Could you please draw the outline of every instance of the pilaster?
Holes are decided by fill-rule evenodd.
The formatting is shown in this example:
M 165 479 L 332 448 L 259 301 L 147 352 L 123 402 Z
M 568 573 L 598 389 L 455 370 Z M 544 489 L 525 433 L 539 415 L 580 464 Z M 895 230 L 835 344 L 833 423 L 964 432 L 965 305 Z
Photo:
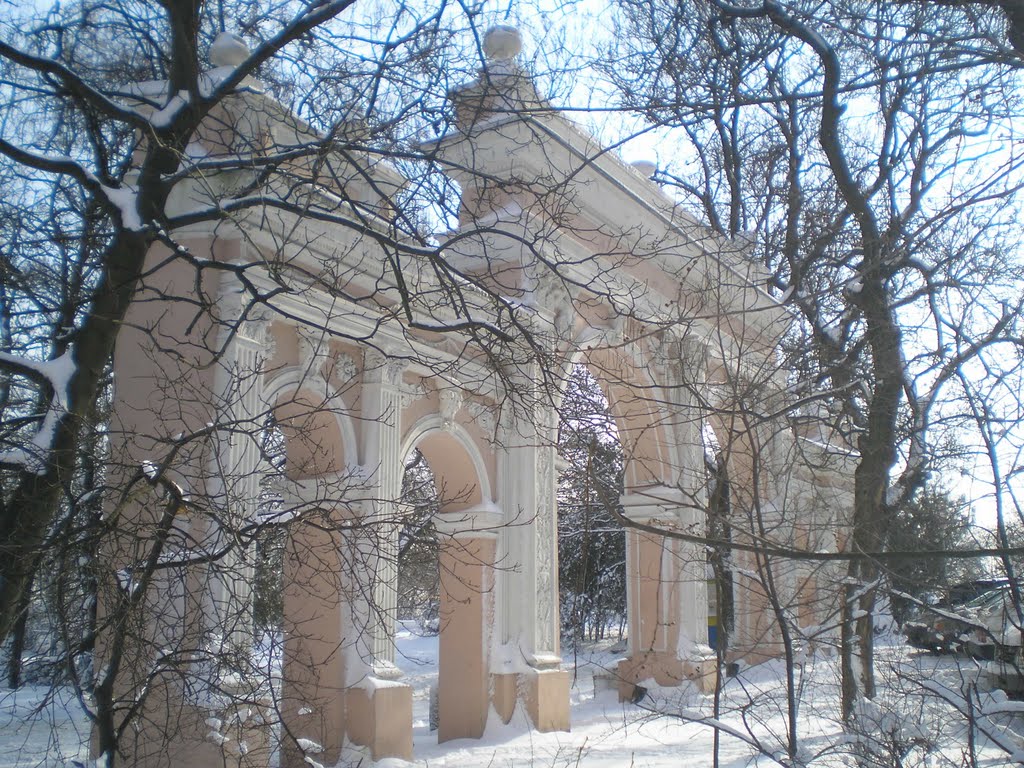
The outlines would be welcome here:
M 251 585 L 253 577 L 252 545 L 246 536 L 238 537 L 237 532 L 255 523 L 259 505 L 262 454 L 259 442 L 265 405 L 263 401 L 263 377 L 269 342 L 270 311 L 265 307 L 246 307 L 242 289 L 231 279 L 225 278 L 218 305 L 221 317 L 217 342 L 220 355 L 216 364 L 209 420 L 218 427 L 217 448 L 211 456 L 206 488 L 211 503 L 219 509 L 219 528 L 210 520 L 208 530 L 198 533 L 212 551 L 228 547 L 226 554 L 211 567 L 207 614 L 203 623 L 209 633 L 220 637 L 225 645 L 240 647 L 248 645 L 252 639 Z
M 627 606 L 629 625 L 629 657 L 619 664 L 620 694 L 626 699 L 631 695 L 633 685 L 652 678 L 660 685 L 678 685 L 683 679 L 699 674 L 699 666 L 706 656 L 707 611 L 704 560 L 698 546 L 654 532 L 631 528 L 626 534 Z M 626 517 L 640 524 L 667 531 L 682 530 L 689 498 L 681 489 L 656 486 L 625 494 L 620 501 Z
M 326 764 L 332 764 L 339 758 L 346 730 L 345 705 L 346 658 L 354 641 L 347 618 L 346 591 L 343 579 L 345 543 L 340 534 L 326 523 L 331 518 L 330 510 L 324 510 L 324 489 L 316 479 L 282 482 L 280 487 L 286 508 L 292 509 L 297 518 L 291 522 L 284 560 L 284 587 L 283 591 L 284 635 L 280 710 L 286 734 L 282 744 L 281 764 L 286 768 L 305 766 L 305 758 L 296 740 L 306 739 L 321 746 L 324 751 L 317 756 Z M 302 518 L 313 516 L 315 521 L 308 525 Z
M 505 528 L 502 535 L 500 588 L 501 604 L 501 641 L 508 646 L 509 669 L 495 668 L 495 673 L 518 672 L 514 660 L 525 659 L 529 666 L 540 669 L 557 668 L 560 663 L 558 602 L 555 452 L 555 414 L 550 407 L 539 404 L 530 423 L 519 423 L 506 429 L 507 440 L 501 452 L 501 497 Z M 523 594 L 534 595 L 536 599 L 522 600 Z
M 392 359 L 374 350 L 367 350 L 364 359 L 362 402 L 363 430 L 362 463 L 372 474 L 364 535 L 359 539 L 368 573 L 372 575 L 371 600 L 367 613 L 369 634 L 367 652 L 374 676 L 394 680 L 400 675 L 394 656 L 394 638 L 397 607 L 397 550 L 400 513 L 399 505 L 404 465 L 400 453 L 401 429 L 402 377 L 407 365 L 406 361 Z

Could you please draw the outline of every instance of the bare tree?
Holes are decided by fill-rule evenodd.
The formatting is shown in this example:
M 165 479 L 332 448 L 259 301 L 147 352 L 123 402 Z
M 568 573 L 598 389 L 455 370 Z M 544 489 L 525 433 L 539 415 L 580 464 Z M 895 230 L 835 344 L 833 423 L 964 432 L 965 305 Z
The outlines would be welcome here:
M 203 635 L 195 624 L 197 593 L 246 578 L 252 542 L 291 519 L 288 503 L 252 517 L 253 487 L 236 466 L 209 461 L 226 441 L 241 444 L 249 475 L 272 472 L 263 441 L 267 412 L 234 413 L 230 398 L 245 395 L 263 370 L 252 369 L 233 382 L 234 393 L 212 393 L 206 377 L 250 319 L 297 281 L 343 301 L 386 309 L 377 322 L 399 319 L 424 332 L 460 330 L 485 352 L 508 334 L 469 315 L 462 275 L 445 262 L 431 233 L 457 214 L 457 201 L 418 142 L 447 125 L 449 78 L 469 77 L 480 65 L 478 21 L 473 13 L 403 4 L 366 7 L 348 0 L 266 9 L 223 3 L 77 3 L 60 8 L 15 10 L 4 18 L 0 48 L 5 116 L 0 136 L 4 197 L 2 398 L 0 529 L 0 638 L 8 638 L 26 618 L 34 573 L 57 558 L 64 585 L 82 568 L 93 595 L 66 594 L 67 611 L 101 603 L 100 615 L 65 639 L 68 660 L 102 652 L 105 667 L 76 681 L 91 691 L 98 749 L 111 760 L 154 701 L 192 674 L 235 701 L 263 702 L 268 692 L 235 641 L 252 623 L 247 607 L 223 617 L 220 640 Z M 278 251 L 223 261 L 192 252 L 183 231 L 204 223 L 229 229 L 248 215 L 273 217 L 276 213 L 334 225 L 379 244 L 378 288 L 352 296 L 342 264 L 311 268 L 286 250 L 311 244 L 285 231 Z M 99 411 L 116 344 L 128 334 L 120 354 L 152 355 L 155 366 L 180 365 L 149 422 L 125 419 L 128 382 L 118 382 L 121 409 L 112 424 Z M 315 433 L 324 401 L 275 402 L 282 430 L 294 440 L 286 471 L 296 477 L 325 458 Z M 160 336 L 169 326 L 141 327 L 131 307 L 155 300 L 170 300 L 174 336 Z M 297 589 L 321 579 L 292 553 L 284 557 Z M 217 306 L 220 281 L 234 280 L 240 295 L 235 307 Z M 334 478 L 333 498 L 350 498 L 359 480 L 341 473 Z M 123 444 L 150 440 L 151 459 L 133 464 Z M 170 290 L 163 270 L 170 262 L 196 291 Z M 410 258 L 431 282 L 430 295 L 411 285 Z M 311 515 L 303 524 L 345 530 L 345 523 Z M 355 548 L 345 572 L 358 572 L 366 552 Z M 148 624 L 156 595 L 163 606 L 160 624 Z M 175 474 L 192 461 L 207 477 Z M 155 724 L 165 737 L 185 721 Z M 372 326 L 350 340 L 374 341 Z M 224 32 L 227 22 L 247 39 Z
M 733 4 L 715 1 L 686 8 L 621 4 L 624 33 L 614 72 L 625 107 L 635 109 L 689 147 L 695 159 L 684 167 L 666 166 L 661 178 L 676 187 L 716 228 L 734 235 L 749 231 L 780 295 L 800 314 L 799 344 L 811 343 L 802 378 L 806 393 L 820 392 L 828 421 L 858 449 L 854 503 L 849 512 L 851 558 L 845 607 L 844 711 L 851 716 L 855 699 L 873 696 L 873 616 L 884 567 L 856 555 L 884 551 L 890 515 L 909 501 L 942 456 L 946 433 L 962 426 L 976 396 L 956 381 L 965 368 L 1005 375 L 1007 357 L 1016 357 L 1020 308 L 1011 253 L 1020 234 L 1014 222 L 1020 178 L 1013 124 L 1020 73 L 1019 56 L 1003 46 L 1002 14 L 979 5 L 904 3 L 882 7 L 840 3 L 814 6 L 800 3 Z
M 629 3 L 618 5 L 622 33 L 603 66 L 625 109 L 668 131 L 685 162 L 657 171 L 711 229 L 649 190 L 646 181 L 577 134 L 540 169 L 513 166 L 511 179 L 483 169 L 486 159 L 445 143 L 450 127 L 471 132 L 507 119 L 509 159 L 564 127 L 523 70 L 483 56 L 482 16 L 472 9 L 413 3 L 317 2 L 266 10 L 232 3 L 139 4 L 126 0 L 19 12 L 3 22 L 0 65 L 7 118 L 0 128 L 3 186 L 0 323 L 0 639 L 17 632 L 39 563 L 83 555 L 102 610 L 66 640 L 69 659 L 99 650 L 107 661 L 92 693 L 100 752 L 114 755 L 157 697 L 172 698 L 193 683 L 289 724 L 303 707 L 304 680 L 279 695 L 236 640 L 251 630 L 251 608 L 224 602 L 218 638 L 196 623 L 200 596 L 248 578 L 255 544 L 286 530 L 282 563 L 291 590 L 353 597 L 356 647 L 391 616 L 371 586 L 351 576 L 393 568 L 401 477 L 378 498 L 365 499 L 366 469 L 331 449 L 330 432 L 347 417 L 382 425 L 406 399 L 431 399 L 449 429 L 479 381 L 499 379 L 503 398 L 487 431 L 493 441 L 551 450 L 558 439 L 554 414 L 573 360 L 588 364 L 610 396 L 632 488 L 669 487 L 684 513 L 669 529 L 624 518 L 645 546 L 657 538 L 692 583 L 702 580 L 707 546 L 722 609 L 754 594 L 764 616 L 736 615 L 736 635 L 785 656 L 784 735 L 748 741 L 765 754 L 799 760 L 800 655 L 806 627 L 828 625 L 828 612 L 800 617 L 811 582 L 846 566 L 841 619 L 845 716 L 874 691 L 873 623 L 891 541 L 889 523 L 969 427 L 989 457 L 1004 565 L 1012 573 L 1005 509 L 1014 505 L 1016 399 L 1005 400 L 1019 376 L 1020 272 L 1009 257 L 1016 245 L 1020 150 L 1015 131 L 1020 56 L 1006 47 L 1003 12 L 986 4 Z M 259 402 L 260 378 L 278 364 L 358 397 L 360 385 L 341 362 L 369 348 L 363 372 L 389 382 L 389 400 L 345 410 L 326 393 L 293 390 Z M 628 175 L 631 200 L 668 235 L 586 218 L 588 178 L 614 172 Z M 163 375 L 159 403 L 138 403 L 122 381 L 111 421 L 101 413 L 105 383 L 115 352 Z M 842 473 L 853 461 L 853 502 L 840 519 L 816 519 L 804 467 Z M 316 641 L 314 612 L 297 609 L 284 594 L 283 619 L 300 628 L 283 654 L 314 667 L 341 663 L 337 648 Z M 286 485 L 329 476 L 299 501 L 284 495 L 257 511 L 259 474 L 282 474 Z M 710 418 L 720 437 L 710 480 L 695 442 Z M 652 308 L 672 287 L 642 284 L 653 262 L 687 288 Z M 657 467 L 658 439 L 690 451 L 670 472 Z M 314 292 L 326 298 L 319 320 L 300 317 L 293 299 Z M 395 362 L 413 366 L 444 386 L 415 392 Z M 179 707 L 165 707 L 174 722 L 150 724 L 163 734 L 193 726 Z M 283 466 L 266 446 L 269 418 L 288 447 Z M 649 379 L 621 361 L 639 349 L 649 356 Z M 197 253 L 189 234 L 205 226 L 216 246 Z M 265 336 L 266 315 L 304 327 Z M 538 460 L 526 473 L 553 481 L 554 463 Z M 717 668 L 733 661 L 724 620 Z M 368 522 L 351 511 L 356 502 L 382 512 Z M 95 445 L 112 460 L 82 459 L 84 446 Z M 296 732 L 286 750 L 301 760 L 302 738 Z M 248 345 L 248 362 L 232 357 L 237 339 Z M 468 547 L 462 565 L 479 566 L 480 552 Z M 149 627 L 155 593 L 164 622 Z M 778 301 L 795 309 L 793 324 L 782 321 Z M 683 347 L 689 337 L 704 339 L 704 354 Z M 141 308 L 173 306 L 154 322 Z M 442 495 L 467 501 L 466 489 L 452 486 Z M 90 596 L 73 591 L 65 603 L 87 605 Z M 358 320 L 339 333 L 339 312 Z M 108 513 L 96 515 L 96 487 Z

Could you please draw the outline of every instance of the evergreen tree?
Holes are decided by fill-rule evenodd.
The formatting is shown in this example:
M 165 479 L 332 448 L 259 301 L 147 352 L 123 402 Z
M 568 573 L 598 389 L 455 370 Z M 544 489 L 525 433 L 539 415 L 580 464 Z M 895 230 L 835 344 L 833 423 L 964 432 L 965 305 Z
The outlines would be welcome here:
M 566 466 L 560 478 L 558 498 L 559 576 L 563 635 L 573 644 L 583 640 L 600 640 L 614 632 L 621 636 L 626 614 L 625 551 L 624 531 L 609 506 L 618 504 L 623 488 L 623 455 L 609 405 L 593 377 L 583 367 L 577 367 L 569 378 L 561 409 L 562 422 L 559 437 L 559 453 Z
M 890 519 L 887 534 L 889 549 L 894 552 L 912 552 L 918 550 L 948 550 L 964 545 L 970 525 L 969 507 L 964 499 L 952 497 L 946 490 L 926 487 L 909 502 L 896 510 Z M 967 580 L 967 574 L 954 574 L 954 564 L 947 558 L 931 556 L 894 560 L 888 570 L 891 585 L 896 592 L 918 597 L 944 590 L 952 583 Z M 906 618 L 911 602 L 895 593 L 891 601 L 894 618 L 901 624 Z
M 399 534 L 398 563 L 398 618 L 416 620 L 424 630 L 435 633 L 438 629 L 440 590 L 440 575 L 438 561 L 438 542 L 433 522 L 434 515 L 439 511 L 438 493 L 433 474 L 422 453 L 415 449 L 406 459 L 401 498 L 405 511 L 404 524 Z

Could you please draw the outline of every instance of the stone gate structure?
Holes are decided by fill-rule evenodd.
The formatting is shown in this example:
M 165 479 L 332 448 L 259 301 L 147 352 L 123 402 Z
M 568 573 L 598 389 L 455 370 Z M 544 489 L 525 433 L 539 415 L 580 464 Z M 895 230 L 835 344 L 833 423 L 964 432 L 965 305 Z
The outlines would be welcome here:
M 544 101 L 516 61 L 518 35 L 499 27 L 486 37 L 487 65 L 478 78 L 451 93 L 458 129 L 421 146 L 461 191 L 459 226 L 439 245 L 406 235 L 400 206 L 405 178 L 361 145 L 363 126 L 353 123 L 348 148 L 290 165 L 255 189 L 261 170 L 198 173 L 178 184 L 172 204 L 183 215 L 259 193 L 266 204 L 241 206 L 228 221 L 188 225 L 173 233 L 178 250 L 158 249 L 116 353 L 112 472 L 137 485 L 139 466 L 178 488 L 185 500 L 170 529 L 166 558 L 178 561 L 153 592 L 152 623 L 126 651 L 140 662 L 124 694 L 149 684 L 149 715 L 132 740 L 139 765 L 267 764 L 257 747 L 273 731 L 281 741 L 281 765 L 334 764 L 345 739 L 368 747 L 374 758 L 412 755 L 412 695 L 394 653 L 397 545 L 403 460 L 414 448 L 424 452 L 441 490 L 441 605 L 438 739 L 479 738 L 491 717 L 508 721 L 518 706 L 541 731 L 569 729 L 569 678 L 560 658 L 556 511 L 558 402 L 571 366 L 587 365 L 609 397 L 627 460 L 622 515 L 641 527 L 627 529 L 628 651 L 618 669 L 623 696 L 641 681 L 708 684 L 715 671 L 707 646 L 705 433 L 713 429 L 729 468 L 736 543 L 756 521 L 759 537 L 817 550 L 836 546 L 825 538 L 846 493 L 827 440 L 763 415 L 782 411 L 785 378 L 776 353 L 788 316 L 765 289 L 767 277 L 743 250 L 699 225 L 650 181 L 651 168 L 626 165 Z M 283 152 L 319 138 L 250 80 L 228 99 L 195 140 L 196 157 Z M 246 682 L 253 655 L 242 651 L 234 671 L 208 660 L 251 645 L 252 537 L 267 525 L 287 529 L 281 668 L 261 687 Z M 759 659 L 777 652 L 776 614 L 757 579 L 737 576 L 733 656 Z M 805 626 L 824 624 L 814 572 L 737 551 L 743 574 L 772 567 L 790 608 Z M 115 570 L 125 573 L 160 519 L 154 504 L 125 497 L 118 509 L 118 540 L 108 551 Z M 286 446 L 286 461 L 271 493 L 260 478 L 275 474 L 267 457 L 268 423 Z M 188 674 L 153 675 L 152 658 L 175 647 Z M 210 58 L 231 67 L 236 53 L 222 47 Z M 154 96 L 161 84 L 140 86 Z

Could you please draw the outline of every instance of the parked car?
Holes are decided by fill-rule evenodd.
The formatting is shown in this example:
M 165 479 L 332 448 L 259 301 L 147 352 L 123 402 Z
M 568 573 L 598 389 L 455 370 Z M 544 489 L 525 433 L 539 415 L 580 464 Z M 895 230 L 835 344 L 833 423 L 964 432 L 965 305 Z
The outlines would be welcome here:
M 1009 583 L 1008 578 L 989 578 L 960 583 L 948 588 L 948 605 L 963 605 L 989 592 L 1006 587 Z
M 909 644 L 922 649 L 940 653 L 948 653 L 955 650 L 960 650 L 967 636 L 975 627 L 976 618 L 979 611 L 1002 601 L 1002 590 L 995 588 L 963 604 L 951 606 L 938 605 L 922 607 L 917 618 L 905 623 L 903 629 Z
M 1010 661 L 1020 653 L 1022 642 L 1021 619 L 1013 600 L 1013 595 L 1008 586 L 995 591 L 999 598 L 990 600 L 975 610 L 971 616 L 974 626 L 966 633 L 965 649 L 973 657 L 989 661 L 1003 660 Z
M 1024 692 L 1024 656 L 1021 646 L 1000 645 L 995 648 L 993 660 L 985 662 L 982 669 L 983 674 L 993 687 L 999 688 L 1019 698 Z

